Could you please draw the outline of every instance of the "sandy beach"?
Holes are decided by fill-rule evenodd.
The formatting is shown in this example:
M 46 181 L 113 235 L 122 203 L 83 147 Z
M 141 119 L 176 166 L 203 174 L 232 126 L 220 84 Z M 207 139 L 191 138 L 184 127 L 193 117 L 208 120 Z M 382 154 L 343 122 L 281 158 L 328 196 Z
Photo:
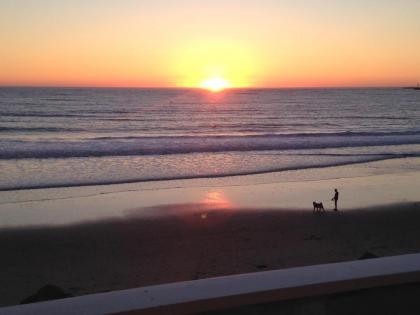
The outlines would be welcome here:
M 198 205 L 178 205 L 184 209 L 189 207 L 206 212 L 205 216 L 196 213 L 168 216 L 151 219 L 131 218 L 65 227 L 44 229 L 26 229 L 3 231 L 0 238 L 2 253 L 0 265 L 2 271 L 1 306 L 16 304 L 47 283 L 54 284 L 75 295 L 80 295 L 163 283 L 266 270 L 357 259 L 367 251 L 380 257 L 420 251 L 420 204 L 401 204 L 383 208 L 363 209 L 337 213 L 313 214 L 309 211 L 268 210 L 225 213 L 216 209 L 200 209 Z
M 0 232 L 2 283 L 0 290 L 0 306 L 16 304 L 46 284 L 53 284 L 74 295 L 80 295 L 163 283 L 266 270 L 357 259 L 368 252 L 380 257 L 420 251 L 420 203 L 414 199 L 419 176 L 415 171 L 396 174 L 296 183 L 275 183 L 268 185 L 211 187 L 176 188 L 178 199 L 186 202 L 174 202 L 171 189 L 154 191 L 162 198 L 165 194 L 167 199 L 146 207 L 130 208 L 122 214 L 111 216 L 106 215 L 96 220 L 87 219 L 83 222 L 62 224 L 40 225 L 3 226 Z M 345 185 L 347 197 L 343 197 L 343 203 L 348 199 L 359 197 L 368 206 L 362 207 L 350 202 L 338 212 L 331 211 L 330 203 L 326 203 L 327 212 L 313 214 L 309 201 L 317 191 L 336 184 Z M 49 208 L 48 216 L 53 212 L 51 204 L 55 204 L 58 209 L 70 206 L 83 208 L 93 204 L 92 198 L 106 198 L 96 206 L 101 208 L 108 198 L 118 199 L 118 193 L 96 196 L 2 204 L 3 215 L 19 207 L 25 207 L 33 212 L 34 219 L 38 208 Z M 289 204 L 283 194 L 276 195 L 271 189 L 273 184 L 281 193 L 284 188 L 292 199 L 297 195 L 307 196 L 295 204 L 306 203 L 309 207 L 266 207 L 269 202 L 285 200 L 284 205 Z M 248 207 L 235 202 L 234 191 L 241 191 L 243 200 L 250 193 L 246 190 L 259 191 L 261 206 L 257 207 L 248 199 Z M 374 188 L 393 189 L 385 185 L 394 185 L 394 191 L 379 201 L 374 192 Z M 370 197 L 377 200 L 377 207 L 364 200 L 363 190 L 373 191 Z M 198 191 L 206 191 L 207 197 L 200 202 L 192 202 L 192 195 L 202 198 Z M 394 198 L 397 190 L 408 198 Z M 134 196 L 140 195 L 146 200 L 140 192 L 130 192 Z M 268 201 L 262 191 L 274 200 Z M 130 202 L 124 199 L 119 201 L 125 205 Z M 149 192 L 150 198 L 159 198 Z M 61 215 L 56 208 L 56 217 Z

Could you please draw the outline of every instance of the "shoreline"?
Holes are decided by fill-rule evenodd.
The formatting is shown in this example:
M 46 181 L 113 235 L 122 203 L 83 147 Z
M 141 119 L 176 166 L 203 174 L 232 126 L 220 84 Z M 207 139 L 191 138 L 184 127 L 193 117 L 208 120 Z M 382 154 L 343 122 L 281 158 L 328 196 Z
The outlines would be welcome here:
M 277 208 L 298 209 L 312 209 L 312 201 L 323 202 L 326 209 L 334 207 L 331 201 L 334 188 L 338 188 L 340 194 L 339 207 L 344 210 L 382 205 L 419 201 L 420 173 L 419 167 L 420 158 L 412 158 L 355 165 L 298 171 L 217 179 L 206 179 L 119 185 L 36 190 L 5 192 L 0 192 L 0 229 L 43 226 L 63 226 L 112 219 L 120 219 L 133 212 L 140 216 L 149 217 L 162 215 L 159 211 L 150 210 L 155 207 L 182 204 L 198 204 L 204 206 L 245 209 L 273 209 Z
M 362 165 L 367 163 L 371 163 L 409 158 L 419 158 L 417 157 L 410 156 L 406 157 L 396 157 L 370 160 L 366 160 L 355 162 L 347 162 L 325 165 L 312 165 L 303 167 L 289 168 L 283 168 L 270 170 L 260 171 L 229 174 L 210 175 L 196 176 L 192 175 L 192 176 L 160 178 L 154 178 L 139 180 L 134 179 L 130 180 L 115 181 L 96 183 L 61 184 L 53 185 L 26 186 L 20 187 L 0 188 L 0 192 L 8 192 L 40 190 L 53 189 L 66 189 L 88 187 L 115 186 L 115 185 L 146 184 L 156 182 L 172 182 L 194 180 L 204 180 L 221 179 L 242 177 L 247 176 L 262 175 L 294 171 L 301 171 L 317 169 L 318 170 L 333 168 L 343 166 L 347 166 Z

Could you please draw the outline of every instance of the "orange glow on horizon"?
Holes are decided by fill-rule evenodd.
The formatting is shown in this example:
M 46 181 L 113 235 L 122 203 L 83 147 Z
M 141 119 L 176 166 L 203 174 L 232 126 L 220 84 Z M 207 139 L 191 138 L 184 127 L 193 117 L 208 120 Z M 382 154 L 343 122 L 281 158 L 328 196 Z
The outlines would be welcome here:
M 358 2 L 316 1 L 301 2 L 264 0 L 258 1 L 206 1 L 182 0 L 149 2 L 143 1 L 121 0 L 117 2 L 107 1 L 0 1 L 0 39 L 4 44 L 0 52 L 0 86 L 162 87 L 204 87 L 210 90 L 253 87 L 315 87 L 396 86 L 413 85 L 420 80 L 420 63 L 417 58 L 420 45 L 418 38 L 420 1 L 412 0 L 390 1 L 387 6 L 374 1 L 364 3 L 362 11 Z M 227 84 L 220 82 L 204 83 L 214 78 L 225 80 Z

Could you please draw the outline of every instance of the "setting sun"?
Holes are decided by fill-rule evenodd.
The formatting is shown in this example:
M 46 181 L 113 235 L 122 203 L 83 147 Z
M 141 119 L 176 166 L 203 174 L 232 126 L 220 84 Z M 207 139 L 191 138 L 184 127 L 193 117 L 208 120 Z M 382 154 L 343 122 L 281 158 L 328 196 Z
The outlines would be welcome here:
M 216 77 L 212 78 L 210 78 L 206 80 L 201 83 L 201 87 L 205 89 L 209 90 L 213 92 L 218 92 L 229 87 L 229 82 L 226 80 L 222 78 Z
M 253 86 L 254 84 L 253 78 L 257 76 L 260 65 L 258 54 L 252 46 L 240 39 L 214 38 L 204 38 L 197 40 L 186 38 L 183 41 L 179 42 L 177 48 L 174 48 L 171 54 L 172 66 L 168 67 L 176 79 L 178 87 L 184 87 L 201 88 L 216 92 L 228 88 L 239 88 Z

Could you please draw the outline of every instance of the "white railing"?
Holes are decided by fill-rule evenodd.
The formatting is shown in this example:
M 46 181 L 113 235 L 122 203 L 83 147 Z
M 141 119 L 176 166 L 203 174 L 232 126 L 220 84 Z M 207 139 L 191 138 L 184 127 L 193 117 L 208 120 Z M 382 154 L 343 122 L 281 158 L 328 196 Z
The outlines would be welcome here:
M 0 314 L 10 315 L 31 314 L 78 314 L 187 314 L 206 311 L 299 298 L 329 294 L 420 281 L 420 254 L 405 255 L 301 267 L 270 271 L 236 275 L 191 281 L 166 284 L 83 296 L 39 303 L 0 308 Z

